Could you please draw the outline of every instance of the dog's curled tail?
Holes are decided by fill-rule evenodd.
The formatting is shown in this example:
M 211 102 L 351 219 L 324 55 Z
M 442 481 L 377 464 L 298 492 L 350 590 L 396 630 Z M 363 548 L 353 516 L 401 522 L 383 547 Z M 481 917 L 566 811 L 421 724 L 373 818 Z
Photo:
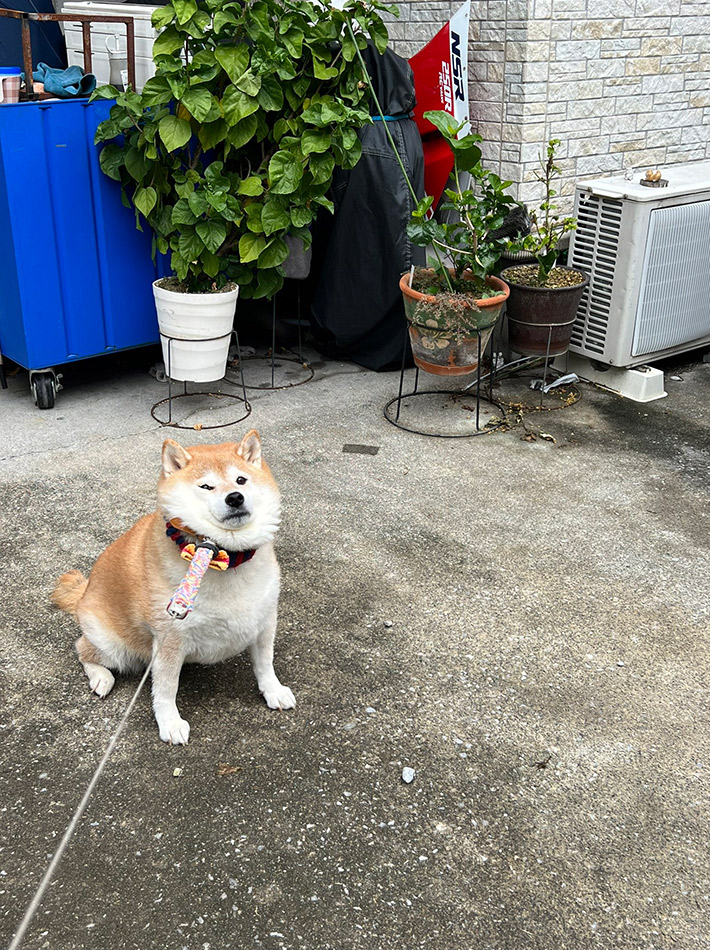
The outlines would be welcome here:
M 50 598 L 58 608 L 75 615 L 77 607 L 85 592 L 88 581 L 80 571 L 73 570 L 59 577 Z

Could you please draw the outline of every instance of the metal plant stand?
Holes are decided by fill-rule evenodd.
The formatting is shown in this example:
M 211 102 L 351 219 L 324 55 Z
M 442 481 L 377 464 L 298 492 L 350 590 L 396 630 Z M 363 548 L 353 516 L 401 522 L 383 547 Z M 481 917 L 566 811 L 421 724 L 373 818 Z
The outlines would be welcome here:
M 484 349 L 481 343 L 482 330 L 477 330 L 477 364 L 475 381 L 463 390 L 418 390 L 420 368 L 415 366 L 414 388 L 411 392 L 403 393 L 408 334 L 408 327 L 405 328 L 398 395 L 384 406 L 384 415 L 388 422 L 402 430 L 425 436 L 441 438 L 469 438 L 486 434 L 506 425 L 506 415 L 503 406 L 493 399 L 493 385 L 495 370 L 492 364 L 491 372 L 487 374 L 488 383 L 487 396 L 483 394 L 481 385 L 484 377 L 481 372 L 481 365 Z M 407 425 L 400 421 L 402 401 L 422 396 L 438 395 L 460 396 L 475 386 L 475 426 L 474 431 L 450 433 L 426 431 L 412 425 Z M 481 426 L 481 403 L 485 403 L 495 408 L 500 413 L 500 417 Z
M 307 377 L 297 382 L 293 382 L 280 385 L 276 385 L 275 374 L 277 360 L 276 355 L 276 295 L 272 302 L 272 339 L 270 356 L 263 357 L 259 356 L 239 357 L 240 370 L 241 372 L 243 362 L 257 362 L 270 360 L 271 372 L 271 384 L 258 386 L 246 384 L 245 389 L 264 391 L 268 392 L 287 389 L 306 384 L 314 378 L 315 372 L 311 366 L 303 361 L 301 323 L 301 309 L 300 288 L 298 288 L 297 295 L 298 357 L 279 357 L 278 362 L 289 362 L 300 365 L 310 373 Z
M 203 391 L 187 392 L 187 381 L 183 382 L 184 391 L 174 396 L 172 392 L 173 381 L 171 375 L 172 347 L 173 341 L 184 342 L 195 342 L 184 338 L 161 335 L 168 343 L 167 352 L 168 359 L 166 368 L 169 391 L 168 397 L 155 403 L 151 410 L 151 416 L 162 426 L 188 430 L 196 429 L 205 430 L 217 429 L 234 425 L 245 420 L 251 414 L 251 406 L 247 398 L 243 374 L 240 361 L 240 369 L 242 396 L 230 393 Z M 201 396 L 206 396 L 236 400 L 243 403 L 246 412 L 237 419 L 215 425 L 208 425 L 197 423 L 186 425 L 173 421 L 173 401 L 188 399 Z M 212 342 L 234 336 L 238 354 L 240 351 L 238 334 L 235 328 L 226 334 L 207 339 L 203 342 Z M 157 413 L 158 409 L 167 403 L 168 410 L 168 419 L 161 419 Z
M 522 410 L 531 411 L 546 408 L 550 411 L 569 407 L 579 401 L 582 393 L 571 383 L 569 387 L 574 398 L 560 405 L 544 407 L 545 397 L 549 393 L 548 382 L 548 375 L 551 365 L 551 359 L 556 358 L 557 354 L 551 356 L 550 352 L 553 329 L 559 328 L 560 324 L 537 324 L 533 325 L 537 327 L 542 325 L 548 327 L 548 336 L 545 355 L 529 355 L 502 365 L 495 370 L 498 379 L 512 376 L 526 369 L 537 367 L 543 360 L 543 377 L 539 388 L 540 398 L 538 405 L 534 406 L 521 403 Z M 481 381 L 487 380 L 492 387 L 493 368 L 491 374 L 481 377 Z M 465 392 L 479 384 L 478 380 L 465 387 Z

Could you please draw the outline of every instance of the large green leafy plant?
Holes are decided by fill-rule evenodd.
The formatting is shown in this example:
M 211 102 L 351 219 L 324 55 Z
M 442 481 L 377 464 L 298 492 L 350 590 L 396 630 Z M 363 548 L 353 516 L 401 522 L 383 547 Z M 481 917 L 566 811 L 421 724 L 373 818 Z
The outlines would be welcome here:
M 408 227 L 408 234 L 413 243 L 423 246 L 433 245 L 436 254 L 435 269 L 446 278 L 445 259 L 449 260 L 458 278 L 467 270 L 481 283 L 494 272 L 507 242 L 494 234 L 502 225 L 515 200 L 506 192 L 512 182 L 504 180 L 482 166 L 481 137 L 475 134 L 468 134 L 458 138 L 464 124 L 456 121 L 451 115 L 442 111 L 425 112 L 425 117 L 436 126 L 448 143 L 454 158 L 453 187 L 445 190 L 441 210 L 450 213 L 449 221 L 441 223 L 429 215 L 434 198 L 427 196 L 418 203 Z
M 389 37 L 378 11 L 393 9 L 375 0 L 349 0 L 342 11 L 310 0 L 175 0 L 153 13 L 153 25 L 161 31 L 152 49 L 157 71 L 140 93 L 104 86 L 92 98 L 116 99 L 109 116 L 96 130 L 96 143 L 105 143 L 99 158 L 103 171 L 123 185 L 124 199 L 134 205 L 138 228 L 142 215 L 154 233 L 154 250 L 170 255 L 171 266 L 186 291 L 199 292 L 235 280 L 243 297 L 272 296 L 283 283 L 281 267 L 289 253 L 284 237 L 292 235 L 310 243 L 309 226 L 321 207 L 333 210 L 327 195 L 335 166 L 353 168 L 362 153 L 356 130 L 369 121 L 368 92 L 356 46 L 365 47 L 368 36 L 382 53 Z

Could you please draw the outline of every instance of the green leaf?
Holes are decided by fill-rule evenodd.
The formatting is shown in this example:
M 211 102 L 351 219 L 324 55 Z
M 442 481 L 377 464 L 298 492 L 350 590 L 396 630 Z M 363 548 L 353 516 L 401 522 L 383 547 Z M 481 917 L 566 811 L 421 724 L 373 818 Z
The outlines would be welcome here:
M 146 174 L 151 164 L 146 158 L 143 152 L 138 147 L 131 147 L 125 151 L 125 166 L 130 175 L 137 181 L 141 181 Z
M 124 149 L 117 145 L 108 144 L 101 151 L 99 158 L 99 163 L 102 170 L 107 176 L 117 181 L 121 181 L 120 170 L 125 161 L 125 153 Z
M 269 298 L 273 296 L 283 285 L 283 276 L 275 269 L 264 269 L 257 272 L 257 284 L 255 288 L 249 290 L 247 296 L 252 299 Z
M 463 125 L 450 114 L 442 110 L 426 111 L 423 117 L 433 124 L 442 134 L 448 141 L 455 139 L 456 135 Z
M 203 11 L 198 10 L 190 20 L 182 27 L 191 37 L 200 39 L 204 38 L 206 32 L 211 26 L 212 20 L 210 15 Z
M 267 200 L 262 209 L 262 225 L 267 236 L 273 234 L 274 232 L 288 228 L 290 224 L 290 218 L 288 213 L 285 209 L 278 201 L 272 200 Z
M 254 233 L 260 234 L 264 232 L 264 229 L 262 223 L 262 215 L 263 205 L 256 203 L 252 203 L 246 206 L 247 222 L 248 229 Z
M 161 8 L 155 9 L 151 17 L 151 23 L 156 30 L 160 30 L 172 22 L 175 16 L 175 11 L 171 3 Z
M 204 124 L 200 128 L 198 132 L 198 138 L 204 150 L 210 150 L 225 139 L 228 131 L 228 127 L 224 120 L 220 119 L 216 121 Z
M 260 108 L 257 100 L 246 95 L 243 91 L 239 90 L 233 86 L 229 86 L 226 90 L 222 99 L 222 107 L 227 124 L 233 126 L 242 120 L 255 113 Z
M 324 80 L 330 79 L 336 77 L 340 71 L 337 68 L 324 65 L 320 60 L 313 58 L 313 71 L 314 75 L 317 79 Z
M 184 94 L 181 101 L 184 106 L 198 122 L 203 122 L 211 112 L 214 100 L 212 94 L 209 90 L 202 88 L 190 88 Z
M 215 51 L 215 56 L 218 62 L 226 72 L 231 82 L 235 83 L 245 72 L 248 68 L 249 64 L 249 51 L 244 43 L 237 46 L 220 46 Z
M 229 141 L 237 150 L 250 141 L 256 132 L 258 121 L 256 115 L 252 114 L 238 123 L 229 130 L 228 137 Z
M 157 194 L 154 188 L 149 186 L 145 188 L 137 188 L 133 197 L 133 202 L 136 208 L 147 218 L 157 203 Z
M 314 203 L 320 205 L 328 210 L 332 214 L 334 214 L 335 209 L 332 201 L 324 196 L 318 196 L 313 199 Z
M 170 55 L 181 49 L 184 43 L 185 36 L 178 32 L 174 26 L 171 26 L 158 35 L 153 45 L 153 58 L 160 56 Z
M 191 131 L 190 124 L 184 120 L 172 115 L 167 115 L 159 122 L 159 135 L 169 153 L 186 145 L 189 141 L 191 137 Z
M 235 82 L 236 87 L 249 96 L 256 96 L 261 88 L 261 78 L 253 73 L 252 69 L 247 69 Z
M 301 59 L 304 34 L 302 30 L 295 28 L 290 28 L 282 36 L 282 40 L 289 53 L 296 59 Z
M 189 206 L 187 198 L 180 198 L 175 204 L 172 211 L 171 219 L 171 223 L 175 225 L 192 225 L 198 220 L 191 210 Z
M 200 254 L 205 244 L 194 228 L 186 228 L 180 232 L 178 240 L 178 249 L 181 256 L 190 262 L 196 259 Z
M 181 25 L 187 23 L 197 11 L 197 5 L 195 0 L 172 0 L 172 5 L 175 11 L 177 22 Z
M 224 26 L 228 24 L 235 25 L 238 23 L 237 19 L 231 12 L 220 10 L 214 15 L 213 27 L 215 34 L 220 33 Z
M 168 102 L 172 99 L 172 91 L 165 76 L 153 76 L 146 81 L 141 94 L 143 107 L 147 107 L 164 104 Z
M 387 48 L 389 38 L 387 29 L 381 18 L 373 16 L 369 26 L 369 34 L 379 53 L 382 56 Z
M 330 147 L 332 140 L 330 133 L 324 130 L 319 130 L 309 129 L 304 132 L 301 142 L 301 147 L 304 155 L 326 152 Z
M 290 194 L 295 191 L 303 176 L 303 167 L 290 152 L 279 150 L 272 157 L 268 169 L 268 177 L 270 189 L 273 194 Z
M 309 168 L 315 184 L 325 184 L 330 182 L 333 173 L 335 162 L 332 154 L 311 154 L 309 161 Z
M 265 248 L 259 256 L 258 261 L 259 268 L 271 268 L 276 267 L 283 263 L 289 256 L 289 249 L 285 242 L 279 238 L 277 238 Z
M 120 95 L 120 91 L 111 85 L 104 85 L 95 89 L 91 96 L 89 101 L 92 102 L 97 100 L 116 99 Z
M 267 75 L 261 77 L 261 87 L 257 95 L 257 100 L 260 107 L 266 111 L 279 111 L 283 108 L 284 98 L 284 94 L 280 83 L 276 77 Z
M 209 210 L 209 204 L 205 196 L 197 192 L 194 192 L 187 197 L 189 209 L 197 218 Z
M 305 207 L 293 207 L 290 212 L 292 224 L 296 227 L 304 227 L 311 223 L 313 216 L 311 210 Z
M 329 97 L 314 103 L 303 111 L 301 116 L 303 120 L 309 124 L 321 127 L 325 127 L 335 122 L 339 123 L 344 121 L 347 115 L 345 106 L 341 103 Z
M 250 196 L 257 196 L 262 194 L 264 190 L 261 178 L 257 176 L 251 176 L 241 181 L 237 189 L 238 194 Z
M 354 144 L 351 148 L 343 150 L 343 154 L 342 159 L 339 163 L 343 169 L 351 169 L 357 164 L 362 154 L 362 145 L 359 139 L 356 138 Z
M 216 277 L 220 272 L 222 265 L 222 259 L 218 256 L 205 249 L 200 253 L 200 265 L 202 270 L 210 277 Z
M 239 255 L 242 263 L 246 263 L 257 260 L 259 256 L 265 248 L 267 243 L 266 239 L 262 234 L 258 235 L 249 233 L 242 236 L 239 242 Z
M 221 221 L 213 219 L 208 219 L 200 222 L 196 225 L 197 233 L 207 248 L 212 253 L 216 253 L 225 241 L 227 233 L 226 225 Z

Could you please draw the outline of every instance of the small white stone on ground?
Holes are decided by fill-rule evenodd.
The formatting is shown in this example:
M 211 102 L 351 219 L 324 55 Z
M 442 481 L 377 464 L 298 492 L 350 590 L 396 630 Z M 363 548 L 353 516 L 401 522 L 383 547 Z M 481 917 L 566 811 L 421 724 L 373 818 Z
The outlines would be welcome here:
M 408 784 L 412 782 L 416 774 L 415 770 L 409 767 L 405 767 L 402 772 L 401 777 L 404 782 Z

